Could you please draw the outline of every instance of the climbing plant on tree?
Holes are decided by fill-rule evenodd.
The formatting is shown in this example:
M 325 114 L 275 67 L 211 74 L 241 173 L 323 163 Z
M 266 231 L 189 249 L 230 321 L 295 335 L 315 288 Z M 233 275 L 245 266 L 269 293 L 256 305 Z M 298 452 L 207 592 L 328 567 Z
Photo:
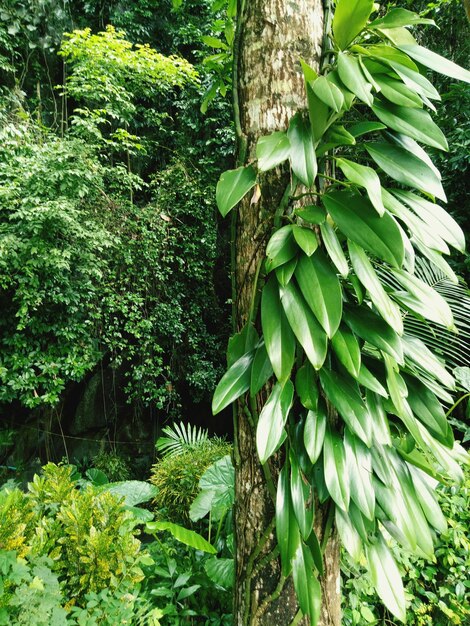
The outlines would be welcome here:
M 253 552 L 246 570 L 248 578 L 279 555 L 281 563 L 278 581 L 257 607 L 248 582 L 244 608 L 236 614 L 236 624 L 264 624 L 262 613 L 292 579 L 299 608 L 293 624 L 307 616 L 311 624 L 338 624 L 339 617 L 325 617 L 322 608 L 324 552 L 331 527 L 335 527 L 347 551 L 357 561 L 365 556 L 371 580 L 384 604 L 397 619 L 405 623 L 405 596 L 398 568 L 386 543 L 389 534 L 411 552 L 432 558 L 434 532 L 444 530 L 445 521 L 427 478 L 461 480 L 459 460 L 468 461 L 465 451 L 455 441 L 442 404 L 450 401 L 455 382 L 441 358 L 408 330 L 407 318 L 453 333 L 457 331 L 448 302 L 424 280 L 419 269 L 424 260 L 443 273 L 451 284 L 458 280 L 445 259 L 450 247 L 464 250 L 464 232 L 439 204 L 447 201 L 441 178 L 426 149 L 447 150 L 447 141 L 430 114 L 440 96 L 426 76 L 424 67 L 470 83 L 470 72 L 417 44 L 409 28 L 434 22 L 408 10 L 395 8 L 381 17 L 371 18 L 375 6 L 372 0 L 338 0 L 324 51 L 326 58 L 319 73 L 301 60 L 308 103 L 290 118 L 287 127 L 258 139 L 254 158 L 221 176 L 217 189 L 217 204 L 224 217 L 245 197 L 244 207 L 257 212 L 261 194 L 270 192 L 265 180 L 281 179 L 283 170 L 290 169 L 282 199 L 265 219 L 272 228 L 265 255 L 257 268 L 246 325 L 229 341 L 228 369 L 214 392 L 213 410 L 216 414 L 239 398 L 239 410 L 250 426 L 275 511 L 273 523 L 258 532 L 259 549 Z M 277 546 L 258 567 L 254 565 L 275 527 Z M 326 511 L 318 541 L 314 504 Z M 243 457 L 237 465 L 252 461 Z

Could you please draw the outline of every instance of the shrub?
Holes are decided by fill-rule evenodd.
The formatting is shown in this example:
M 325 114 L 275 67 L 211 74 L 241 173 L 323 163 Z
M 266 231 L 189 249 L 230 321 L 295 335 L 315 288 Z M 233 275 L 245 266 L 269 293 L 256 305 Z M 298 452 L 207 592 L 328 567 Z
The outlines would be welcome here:
M 224 456 L 231 453 L 232 445 L 220 438 L 213 438 L 201 442 L 198 446 L 188 450 L 179 455 L 165 457 L 153 466 L 150 480 L 159 490 L 158 494 L 154 501 L 155 508 L 161 512 L 166 519 L 179 523 L 187 524 L 189 520 L 189 509 L 199 490 L 199 483 L 200 479 L 208 467 Z

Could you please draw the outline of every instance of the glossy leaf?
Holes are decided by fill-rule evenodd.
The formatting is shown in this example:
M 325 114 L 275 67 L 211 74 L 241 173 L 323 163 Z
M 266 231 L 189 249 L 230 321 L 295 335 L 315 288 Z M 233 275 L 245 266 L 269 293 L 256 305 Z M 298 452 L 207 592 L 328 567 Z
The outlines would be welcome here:
M 365 77 L 358 58 L 341 52 L 338 56 L 338 70 L 340 79 L 350 91 L 356 95 L 359 99 L 370 106 L 373 104 L 373 97 L 370 91 L 372 87 Z
M 441 509 L 438 501 L 435 495 L 435 481 L 429 479 L 425 473 L 412 465 L 408 465 L 415 490 L 419 498 L 419 502 L 427 520 L 431 526 L 435 528 L 438 532 L 443 533 L 447 530 L 447 521 Z
M 323 446 L 327 421 L 326 412 L 324 406 L 320 403 L 316 411 L 309 411 L 305 423 L 303 436 L 304 438 L 304 445 L 311 462 L 315 464 L 321 453 Z
M 227 350 L 227 365 L 229 367 L 245 354 L 256 349 L 259 339 L 258 333 L 252 324 L 247 324 L 237 333 L 236 333 L 229 338 Z
M 409 359 L 427 373 L 434 377 L 447 387 L 452 389 L 456 388 L 454 379 L 445 368 L 445 364 L 429 349 L 421 339 L 412 335 L 404 334 L 402 338 L 402 343 L 406 360 Z
M 368 133 L 374 132 L 387 128 L 383 123 L 373 121 L 375 122 L 359 122 L 354 124 L 348 129 L 351 134 L 356 138 Z
M 373 8 L 373 0 L 339 0 L 337 3 L 332 25 L 334 37 L 340 49 L 344 50 L 366 25 Z
M 348 247 L 351 261 L 354 271 L 361 282 L 368 292 L 375 307 L 379 312 L 385 321 L 399 334 L 403 334 L 403 322 L 401 313 L 397 304 L 391 300 L 386 292 L 364 250 L 349 240 Z
M 161 531 L 168 531 L 178 541 L 192 548 L 212 554 L 216 554 L 217 550 L 211 544 L 195 531 L 189 530 L 183 527 L 173 523 L 165 521 L 155 521 L 146 523 L 146 531 L 152 534 Z
M 447 421 L 445 413 L 441 405 L 433 393 L 423 384 L 412 377 L 406 376 L 405 381 L 409 392 L 408 397 L 408 402 L 415 415 L 426 427 L 429 431 L 439 442 L 448 447 L 452 448 L 454 441 L 453 433 L 451 428 Z
M 309 258 L 302 254 L 295 270 L 295 275 L 301 291 L 310 308 L 330 339 L 338 329 L 342 315 L 342 291 L 338 278 L 326 256 L 325 256 L 320 248 Z
M 373 104 L 372 109 L 379 119 L 390 128 L 400 133 L 402 133 L 427 145 L 443 150 L 448 150 L 448 145 L 444 135 L 437 125 L 433 122 L 428 112 L 421 109 L 412 108 L 408 106 L 401 106 L 376 100 Z
M 256 350 L 251 370 L 250 393 L 251 396 L 255 396 L 263 387 L 267 381 L 273 374 L 273 369 L 264 342 Z
M 336 158 L 336 162 L 347 179 L 351 182 L 366 189 L 369 199 L 379 215 L 381 216 L 385 213 L 385 208 L 382 201 L 380 180 L 376 172 L 371 168 L 351 161 L 343 158 Z
M 315 152 L 313 134 L 310 125 L 299 112 L 291 119 L 287 135 L 290 143 L 290 158 L 292 170 L 299 180 L 307 187 L 312 187 L 314 183 L 317 173 L 317 164 Z
M 380 89 L 380 93 L 388 100 L 396 105 L 415 108 L 422 108 L 423 102 L 419 95 L 414 91 L 408 87 L 402 82 L 384 74 L 379 74 L 374 76 L 375 79 Z
M 342 417 L 352 432 L 354 432 L 365 444 L 369 446 L 372 440 L 372 419 L 357 387 L 351 379 L 330 370 L 324 367 L 320 372 L 320 382 L 327 397 Z
M 327 426 L 325 436 L 323 449 L 324 471 L 325 480 L 328 491 L 331 497 L 339 508 L 346 512 L 348 511 L 350 496 L 350 483 L 347 470 L 345 451 L 343 441 L 339 435 Z
M 219 179 L 216 189 L 216 200 L 220 213 L 225 217 L 228 213 L 256 184 L 256 172 L 254 168 L 251 166 L 242 167 L 224 172 Z
M 287 225 L 279 229 L 273 234 L 268 243 L 266 251 L 267 260 L 266 263 L 266 270 L 269 272 L 279 266 L 291 260 L 297 253 L 298 249 L 296 245 L 292 230 L 292 225 Z
M 426 151 L 413 139 L 401 133 L 389 132 L 385 132 L 384 135 L 388 141 L 397 145 L 412 153 L 430 167 L 430 168 L 436 175 L 439 180 L 443 180 L 441 174 Z
M 382 384 L 370 371 L 362 362 L 358 373 L 357 378 L 358 383 L 364 387 L 374 392 L 383 397 L 387 398 L 388 396 L 387 390 L 385 388 Z
M 372 583 L 382 601 L 387 608 L 396 618 L 405 623 L 406 619 L 406 605 L 403 585 L 399 571 L 394 559 L 381 534 L 377 542 L 366 547 L 366 554 Z
M 428 49 L 418 45 L 400 45 L 399 48 L 408 55 L 420 64 L 446 76 L 469 83 L 470 83 L 470 71 L 467 70 L 447 59 Z
M 320 230 L 325 247 L 331 260 L 342 277 L 345 278 L 349 275 L 349 268 L 348 263 L 340 242 L 333 227 L 326 221 L 320 225 Z
M 348 372 L 354 379 L 358 379 L 361 363 L 361 356 L 359 344 L 355 336 L 348 327 L 342 325 L 340 327 L 332 338 L 332 347 L 338 359 Z
M 354 561 L 359 562 L 361 557 L 363 544 L 359 533 L 351 522 L 349 515 L 343 512 L 339 507 L 335 507 L 335 524 L 342 544 Z
M 366 403 L 369 411 L 373 418 L 373 436 L 374 444 L 371 449 L 381 445 L 388 446 L 392 445 L 389 423 L 384 409 L 382 404 L 382 400 L 381 396 L 384 397 L 384 394 L 379 394 L 368 389 L 366 392 Z
M 276 496 L 276 533 L 281 561 L 281 571 L 284 576 L 288 576 L 292 570 L 292 560 L 300 543 L 300 533 L 292 505 L 288 467 L 284 465 L 279 474 Z
M 320 205 L 310 205 L 306 206 L 300 207 L 294 210 L 295 215 L 296 215 L 305 221 L 309 223 L 315 224 L 319 224 L 323 223 L 326 217 L 326 212 L 324 208 Z
M 351 498 L 358 507 L 364 516 L 373 521 L 375 517 L 375 494 L 372 479 L 372 458 L 369 450 L 362 441 L 357 438 L 347 428 L 345 431 L 344 444 L 348 479 L 350 484 L 350 490 Z
M 397 291 L 394 295 L 399 301 L 409 308 L 425 318 L 435 322 L 444 326 L 450 330 L 456 330 L 453 315 L 448 303 L 439 293 L 420 279 L 401 270 L 391 269 L 390 271 L 400 284 L 407 291 Z
M 275 132 L 259 138 L 256 148 L 256 156 L 258 160 L 258 167 L 260 171 L 267 171 L 279 165 L 289 157 L 291 147 L 286 132 Z
M 350 239 L 368 251 L 396 267 L 401 267 L 404 259 L 404 246 L 400 231 L 393 218 L 386 212 L 381 218 L 368 200 L 355 193 L 341 191 L 324 194 L 322 200 L 326 208 L 343 233 Z
M 277 379 L 282 383 L 289 378 L 294 363 L 295 355 L 295 338 L 284 312 L 280 299 L 278 285 L 275 277 L 271 277 L 266 284 L 262 292 L 261 305 L 261 320 L 266 349 L 273 369 Z
M 399 335 L 379 316 L 375 313 L 366 305 L 358 307 L 348 307 L 345 311 L 344 320 L 354 333 L 366 341 L 394 357 L 398 363 L 403 363 L 403 349 Z
M 318 246 L 318 240 L 316 234 L 312 229 L 294 225 L 292 231 L 296 242 L 303 252 L 309 257 L 317 250 Z
M 206 560 L 204 563 L 204 570 L 211 581 L 225 589 L 231 589 L 234 583 L 235 575 L 234 558 L 229 558 L 214 557 Z
M 319 394 L 318 390 L 316 373 L 309 361 L 306 361 L 304 365 L 298 369 L 295 380 L 295 386 L 296 392 L 302 405 L 310 411 L 316 411 L 318 403 Z
M 393 46 L 385 43 L 380 43 L 382 44 L 370 45 L 366 47 L 356 46 L 352 49 L 356 50 L 362 54 L 370 57 L 383 64 L 391 66 L 394 64 L 404 67 L 414 72 L 418 73 L 418 67 L 410 58 L 410 57 Z
M 425 222 L 432 228 L 435 229 L 444 240 L 461 252 L 465 252 L 465 236 L 461 228 L 448 212 L 443 209 L 439 206 L 411 192 L 399 190 L 394 190 L 394 193 L 398 199 L 404 202 Z
M 314 501 L 312 487 L 303 474 L 300 468 L 297 456 L 291 449 L 290 460 L 290 481 L 292 505 L 302 537 L 305 541 L 309 537 L 313 527 Z
M 430 193 L 446 202 L 446 196 L 441 183 L 435 172 L 420 159 L 401 147 L 382 142 L 377 142 L 364 145 L 371 157 L 390 177 L 403 184 Z
M 383 17 L 375 20 L 368 25 L 368 28 L 374 29 L 377 28 L 395 28 L 405 26 L 410 26 L 420 24 L 426 24 L 435 25 L 434 20 L 422 17 L 417 13 L 401 8 L 393 8 Z
M 276 383 L 260 414 L 257 426 L 256 435 L 256 444 L 260 461 L 263 465 L 268 459 L 280 446 L 286 438 L 286 433 L 284 429 L 293 400 L 294 387 L 291 381 L 288 381 L 283 385 Z
M 322 141 L 317 148 L 317 155 L 320 156 L 333 149 L 339 146 L 354 145 L 356 144 L 355 137 L 347 130 L 342 126 L 334 123 L 324 135 Z
M 312 626 L 316 626 L 320 618 L 321 604 L 321 589 L 320 584 L 314 573 L 315 564 L 309 548 L 302 541 L 298 547 L 292 562 L 292 570 L 293 582 L 300 608 L 303 614 L 308 616 Z
M 291 282 L 285 287 L 280 290 L 281 298 L 281 302 L 290 326 L 299 342 L 305 351 L 307 357 L 315 369 L 320 369 L 324 362 L 327 352 L 327 336 L 314 316 L 311 312 L 304 298 L 297 290 Z
M 339 112 L 343 106 L 344 102 L 344 97 L 342 92 L 333 82 L 329 81 L 327 77 L 323 76 L 319 76 L 311 85 L 313 91 L 320 100 L 336 112 Z
M 309 116 L 313 138 L 316 144 L 322 137 L 329 124 L 330 116 L 331 111 L 327 105 L 320 100 L 313 90 L 310 82 L 306 82 L 306 87 L 307 97 Z
M 212 410 L 214 415 L 218 413 L 246 392 L 250 388 L 251 374 L 251 368 L 254 355 L 254 351 L 244 355 L 233 364 L 222 377 L 215 390 L 212 402 Z
M 422 98 L 428 98 L 432 100 L 439 100 L 441 99 L 439 94 L 430 81 L 422 74 L 418 72 L 416 66 L 412 69 L 400 60 L 396 62 L 390 59 L 389 63 L 390 65 L 400 77 L 405 84 L 411 89 L 416 91 Z

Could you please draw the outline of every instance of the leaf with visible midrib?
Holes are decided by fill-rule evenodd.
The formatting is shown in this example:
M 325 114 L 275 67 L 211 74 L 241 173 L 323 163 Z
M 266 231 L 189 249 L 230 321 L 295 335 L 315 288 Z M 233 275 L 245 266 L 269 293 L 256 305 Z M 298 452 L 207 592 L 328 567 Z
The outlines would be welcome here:
M 234 170 L 229 170 L 223 173 L 220 178 L 216 188 L 216 200 L 220 213 L 225 217 L 228 213 L 246 194 L 256 183 L 256 173 L 252 165 L 245 167 L 241 167 Z

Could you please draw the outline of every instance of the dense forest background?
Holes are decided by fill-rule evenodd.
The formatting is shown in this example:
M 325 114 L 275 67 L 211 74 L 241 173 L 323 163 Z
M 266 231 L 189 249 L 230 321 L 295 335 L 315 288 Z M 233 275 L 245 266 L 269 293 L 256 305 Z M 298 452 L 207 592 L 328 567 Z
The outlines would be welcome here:
M 165 424 L 178 420 L 208 426 L 216 434 L 230 434 L 231 414 L 211 418 L 210 397 L 224 366 L 231 310 L 229 227 L 217 218 L 214 188 L 220 172 L 234 164 L 234 136 L 231 119 L 231 46 L 234 35 L 234 2 L 225 0 L 163 0 L 111 1 L 3 0 L 0 10 L 0 281 L 0 459 L 5 473 L 63 457 L 87 465 L 98 455 L 112 453 L 132 462 L 132 473 L 144 476 L 153 459 L 155 442 Z M 435 77 L 443 97 L 436 119 L 449 140 L 450 154 L 435 154 L 449 194 L 449 209 L 467 231 L 470 219 L 465 205 L 469 190 L 470 93 L 464 84 L 451 84 L 441 77 Z M 424 44 L 467 67 L 469 54 L 467 15 L 457 0 L 400 3 L 435 18 L 441 29 L 426 29 Z M 468 278 L 470 270 L 468 257 L 457 260 L 457 271 Z

